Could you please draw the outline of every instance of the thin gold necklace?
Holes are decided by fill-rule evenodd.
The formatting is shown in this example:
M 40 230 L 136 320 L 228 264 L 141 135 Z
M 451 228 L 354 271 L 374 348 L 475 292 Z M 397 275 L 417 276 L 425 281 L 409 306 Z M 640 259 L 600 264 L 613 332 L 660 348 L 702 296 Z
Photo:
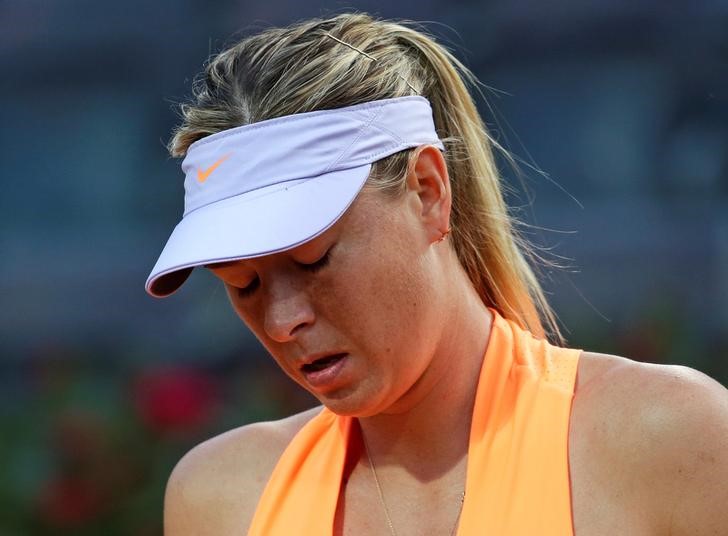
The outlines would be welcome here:
M 397 536 L 391 517 L 388 510 L 381 485 L 379 480 L 374 462 L 371 456 L 370 449 L 363 432 L 362 431 L 361 435 L 370 468 L 374 479 L 381 505 L 383 509 L 390 532 L 392 536 Z M 460 496 L 460 504 L 457 516 L 450 532 L 450 536 L 454 536 L 456 532 L 462 512 L 465 495 L 465 491 L 463 491 Z

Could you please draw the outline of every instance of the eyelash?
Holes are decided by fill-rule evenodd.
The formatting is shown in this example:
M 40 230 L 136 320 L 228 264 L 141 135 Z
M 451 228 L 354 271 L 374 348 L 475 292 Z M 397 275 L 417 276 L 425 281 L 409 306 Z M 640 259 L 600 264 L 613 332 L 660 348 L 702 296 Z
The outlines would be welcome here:
M 309 264 L 297 263 L 300 268 L 309 273 L 316 273 L 328 265 L 330 260 L 330 249 L 318 260 Z M 244 298 L 252 295 L 259 286 L 259 279 L 257 276 L 252 282 L 245 287 L 239 288 L 236 291 L 239 298 Z
M 253 294 L 254 291 L 258 288 L 259 284 L 259 279 L 257 276 L 252 282 L 245 287 L 240 287 L 236 288 L 236 292 L 239 298 L 243 298 L 247 297 Z
M 303 270 L 311 273 L 315 273 L 328 265 L 330 258 L 330 248 L 320 259 L 314 262 L 309 264 L 297 263 Z

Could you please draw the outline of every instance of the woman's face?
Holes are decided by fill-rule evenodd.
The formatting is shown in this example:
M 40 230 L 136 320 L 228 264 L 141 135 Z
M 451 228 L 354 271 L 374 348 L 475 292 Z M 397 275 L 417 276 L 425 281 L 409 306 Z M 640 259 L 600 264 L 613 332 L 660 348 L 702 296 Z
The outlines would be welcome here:
M 404 410 L 409 398 L 417 398 L 416 392 L 437 345 L 441 321 L 436 281 L 439 264 L 434 253 L 431 224 L 423 220 L 421 202 L 413 192 L 394 199 L 379 192 L 365 189 L 343 217 L 322 235 L 292 250 L 259 258 L 214 265 L 210 269 L 224 282 L 234 309 L 288 375 L 333 411 L 343 415 L 367 416 L 382 412 Z

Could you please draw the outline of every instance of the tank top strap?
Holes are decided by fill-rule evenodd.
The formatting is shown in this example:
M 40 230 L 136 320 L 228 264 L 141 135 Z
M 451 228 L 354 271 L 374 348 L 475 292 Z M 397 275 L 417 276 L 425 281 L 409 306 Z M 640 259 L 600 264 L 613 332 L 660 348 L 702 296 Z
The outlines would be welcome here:
M 325 408 L 303 427 L 284 451 L 269 480 L 259 501 L 248 535 L 253 536 L 331 535 L 339 495 L 352 419 L 348 417 L 339 417 Z
M 465 499 L 457 536 L 471 536 L 482 534 L 569 536 L 573 534 L 568 458 L 568 433 L 572 398 L 580 351 L 553 346 L 544 340 L 536 338 L 513 322 L 505 319 L 496 311 L 491 309 L 493 320 L 491 332 L 478 384 L 470 437 Z

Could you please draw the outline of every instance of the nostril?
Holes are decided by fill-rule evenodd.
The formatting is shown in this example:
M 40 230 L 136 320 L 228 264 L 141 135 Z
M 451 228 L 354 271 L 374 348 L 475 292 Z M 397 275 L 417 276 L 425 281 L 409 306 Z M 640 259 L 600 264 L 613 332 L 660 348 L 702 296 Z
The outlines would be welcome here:
M 294 327 L 290 334 L 294 336 L 297 335 L 300 330 L 304 329 L 304 328 L 313 324 L 313 321 L 309 322 L 303 322 Z

